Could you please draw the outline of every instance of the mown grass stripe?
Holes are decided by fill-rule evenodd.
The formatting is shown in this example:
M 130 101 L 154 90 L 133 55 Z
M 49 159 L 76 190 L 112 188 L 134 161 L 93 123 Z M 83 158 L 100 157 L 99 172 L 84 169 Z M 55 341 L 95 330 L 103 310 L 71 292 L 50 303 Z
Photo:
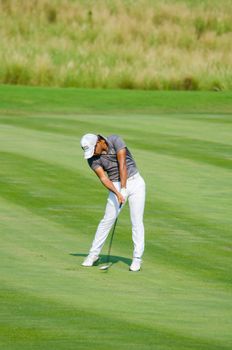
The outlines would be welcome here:
M 223 167 L 227 169 L 232 169 L 232 163 L 231 157 L 232 151 L 232 146 L 217 142 L 208 141 L 187 137 L 163 133 L 141 131 L 135 141 L 131 140 L 130 143 L 132 147 L 170 155 L 174 155 L 174 156 L 193 160 L 193 161 L 206 163 L 214 166 Z M 34 126 L 30 119 L 27 124 L 26 129 L 30 129 L 55 133 L 64 135 L 75 136 L 76 134 L 76 129 L 83 128 L 83 133 L 87 131 L 90 125 L 96 129 L 96 124 L 92 123 L 84 122 L 82 124 L 78 122 L 72 123 L 67 126 L 67 121 L 63 121 L 62 124 L 58 123 L 55 127 L 47 125 L 48 120 L 44 126 L 44 121 L 41 126 Z M 115 127 L 114 133 L 121 134 L 121 130 L 130 139 L 131 135 L 134 135 L 134 130 L 130 128 L 126 128 Z M 13 122 L 13 125 L 17 124 L 24 127 L 24 126 L 17 122 Z M 102 125 L 98 123 L 99 131 Z M 6 125 L 11 125 L 11 120 Z M 59 129 L 61 125 L 63 129 Z
M 206 92 L 162 91 L 137 91 L 112 89 L 108 90 L 104 89 L 87 89 L 63 88 L 27 87 L 0 85 L 1 95 L 1 100 L 0 109 L 15 111 L 17 113 L 21 111 L 28 111 L 31 113 L 35 111 L 40 112 L 49 111 L 47 112 L 68 113 L 73 112 L 77 113 L 92 112 L 93 114 L 114 112 L 134 114 L 174 112 L 179 114 L 188 113 L 195 113 L 195 115 L 204 113 L 217 114 L 228 113 L 231 115 L 232 110 L 231 101 L 231 92 Z
M 7 289 L 2 296 L 5 301 L 3 312 L 8 316 L 8 307 L 10 307 L 11 312 L 15 317 L 11 320 L 10 318 L 8 327 L 5 327 L 3 335 L 6 341 L 11 341 L 18 340 L 23 345 L 27 346 L 27 342 L 32 342 L 32 345 L 38 338 L 39 342 L 51 339 L 59 344 L 64 339 L 66 346 L 69 344 L 69 337 L 77 337 L 74 342 L 75 346 L 87 343 L 87 339 L 94 342 L 96 348 L 101 347 L 108 346 L 113 349 L 111 342 L 117 333 L 117 343 L 125 348 L 129 345 L 136 344 L 140 344 L 144 349 L 153 347 L 157 342 L 162 344 L 159 349 L 164 349 L 171 346 L 174 340 L 180 349 L 194 349 L 199 346 L 203 349 L 230 349 L 219 342 L 213 342 L 207 339 L 200 338 L 196 335 L 174 332 L 157 324 L 142 326 L 136 322 L 121 320 L 113 314 L 102 317 L 102 322 L 99 322 L 98 314 L 75 306 L 62 305 L 56 302 L 29 294 L 23 293 L 19 293 L 15 294 L 14 290 Z M 147 346 L 140 343 L 142 339 L 146 340 Z M 17 306 L 23 303 L 23 307 L 19 310 Z M 27 317 L 22 319 L 22 310 Z M 99 332 L 104 332 L 104 335 L 99 336 Z M 92 320 L 86 324 L 85 319 Z M 22 326 L 17 326 L 19 322 Z M 8 297 L 5 297 L 7 291 Z
M 16 203 L 27 207 L 43 216 L 53 219 L 58 222 L 65 222 L 68 227 L 76 227 L 95 218 L 96 212 L 100 212 L 100 206 L 91 209 L 80 214 L 80 204 L 84 197 L 85 203 L 93 197 L 97 195 L 101 198 L 105 195 L 100 186 L 96 188 L 90 187 L 90 191 L 86 192 L 85 188 L 91 183 L 91 180 L 85 178 L 79 173 L 63 168 L 58 165 L 54 166 L 48 163 L 13 153 L 1 153 L 4 160 L 1 169 L 1 196 L 11 200 Z

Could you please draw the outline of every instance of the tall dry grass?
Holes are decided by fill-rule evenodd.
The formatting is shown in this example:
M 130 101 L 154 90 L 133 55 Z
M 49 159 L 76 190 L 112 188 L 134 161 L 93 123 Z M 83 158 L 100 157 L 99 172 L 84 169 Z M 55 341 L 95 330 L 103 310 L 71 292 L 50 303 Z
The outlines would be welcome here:
M 232 1 L 228 0 L 214 1 L 172 0 L 60 0 L 0 0 L 0 83 L 61 86 L 145 89 L 227 90 L 232 88 Z

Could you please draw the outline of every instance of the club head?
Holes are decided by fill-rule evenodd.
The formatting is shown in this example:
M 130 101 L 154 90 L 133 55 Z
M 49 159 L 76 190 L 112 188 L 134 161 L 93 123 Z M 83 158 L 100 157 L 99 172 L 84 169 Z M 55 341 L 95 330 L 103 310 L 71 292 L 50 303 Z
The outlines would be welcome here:
M 108 268 L 111 266 L 109 265 L 104 265 L 102 266 L 98 269 L 103 270 L 105 271 L 109 269 Z

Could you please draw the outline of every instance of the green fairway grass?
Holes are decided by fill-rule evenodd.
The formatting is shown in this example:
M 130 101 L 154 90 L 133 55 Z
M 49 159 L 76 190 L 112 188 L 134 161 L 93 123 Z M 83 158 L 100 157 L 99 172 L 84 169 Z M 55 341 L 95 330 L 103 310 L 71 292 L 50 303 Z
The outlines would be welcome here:
M 232 218 L 232 181 L 231 177 L 232 159 L 232 93 L 205 92 L 157 92 L 109 90 L 53 89 L 0 86 L 0 171 L 1 307 L 0 348 L 4 350 L 58 350 L 95 349 L 104 350 L 125 349 L 154 350 L 232 350 Z M 132 255 L 131 228 L 128 205 L 125 207 L 119 218 L 112 248 L 111 267 L 108 272 L 99 271 L 99 266 L 84 268 L 80 266 L 89 249 L 96 227 L 103 214 L 107 193 L 85 161 L 79 144 L 81 136 L 88 132 L 106 135 L 119 134 L 126 142 L 134 157 L 147 186 L 147 196 L 145 214 L 146 246 L 142 271 L 136 274 L 128 271 Z M 102 250 L 101 263 L 105 263 L 109 240 Z

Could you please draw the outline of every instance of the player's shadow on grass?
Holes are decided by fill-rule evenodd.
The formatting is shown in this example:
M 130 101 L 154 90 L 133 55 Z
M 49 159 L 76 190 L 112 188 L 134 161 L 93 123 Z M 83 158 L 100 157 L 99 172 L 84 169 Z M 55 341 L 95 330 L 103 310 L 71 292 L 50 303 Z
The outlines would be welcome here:
M 119 263 L 117 262 L 122 262 L 127 265 L 130 266 L 132 261 L 132 259 L 126 258 L 125 257 L 112 255 L 111 257 L 110 255 L 109 263 L 114 264 Z M 100 254 L 100 258 L 97 264 L 98 265 L 107 262 L 107 256 L 108 255 Z M 70 253 L 70 255 L 80 257 L 85 257 L 89 254 L 75 253 Z

